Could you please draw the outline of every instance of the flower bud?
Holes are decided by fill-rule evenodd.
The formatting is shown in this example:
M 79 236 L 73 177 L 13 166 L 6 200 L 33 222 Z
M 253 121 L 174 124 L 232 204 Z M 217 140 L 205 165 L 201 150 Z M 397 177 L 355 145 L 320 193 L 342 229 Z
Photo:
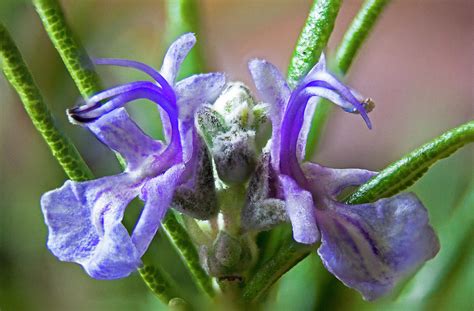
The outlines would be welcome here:
M 215 163 L 217 173 L 220 179 L 226 183 L 231 184 L 236 184 L 246 182 L 255 167 L 257 153 L 255 141 L 256 130 L 265 120 L 261 116 L 256 118 L 254 114 L 255 103 L 248 88 L 240 82 L 229 83 L 229 84 L 212 106 L 203 107 L 197 114 L 197 126 L 200 132 L 210 149 Z M 262 111 L 260 107 L 257 111 Z
M 247 240 L 243 237 L 239 238 L 234 237 L 224 231 L 220 231 L 218 236 L 213 245 L 207 252 L 207 257 L 205 260 L 207 270 L 210 275 L 220 278 L 235 276 L 239 276 L 248 268 L 252 261 L 250 248 L 247 244 Z

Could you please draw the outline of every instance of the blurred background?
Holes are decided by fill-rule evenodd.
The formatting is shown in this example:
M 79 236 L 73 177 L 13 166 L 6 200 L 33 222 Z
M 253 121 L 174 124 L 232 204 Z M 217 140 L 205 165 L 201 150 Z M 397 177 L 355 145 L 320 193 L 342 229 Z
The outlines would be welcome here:
M 445 131 L 473 118 L 473 99 L 474 5 L 471 0 L 393 0 L 356 59 L 348 75 L 349 85 L 377 102 L 371 117 L 375 128 L 369 132 L 358 116 L 335 111 L 332 115 L 316 158 L 319 163 L 334 167 L 358 167 L 379 170 L 409 151 Z M 159 303 L 149 292 L 136 274 L 126 279 L 114 281 L 99 281 L 89 278 L 77 265 L 59 262 L 45 247 L 47 233 L 38 202 L 42 193 L 60 186 L 66 178 L 27 116 L 16 94 L 2 75 L 0 84 L 0 310 L 155 310 L 161 308 Z M 199 8 L 201 15 L 201 29 L 198 39 L 202 44 L 209 70 L 225 71 L 232 80 L 241 80 L 251 86 L 246 62 L 253 57 L 265 57 L 285 72 L 295 43 L 312 1 L 304 0 L 202 0 Z M 159 68 L 166 47 L 163 41 L 165 26 L 164 2 L 156 0 L 120 0 L 82 1 L 62 0 L 62 4 L 71 25 L 92 56 L 126 58 L 141 61 Z M 70 135 L 96 174 L 100 176 L 115 173 L 120 169 L 112 154 L 84 130 L 67 122 L 65 108 L 75 105 L 80 96 L 55 50 L 48 39 L 37 15 L 29 1 L 17 0 L 0 0 L 0 20 L 6 25 L 28 64 L 47 104 L 51 107 L 61 128 Z M 339 310 L 370 308 L 402 309 L 403 305 L 393 303 L 394 295 L 374 304 L 365 303 L 356 292 L 327 280 L 332 278 L 322 271 L 318 256 L 310 256 L 283 278 L 279 292 L 273 291 L 276 302 L 270 310 L 308 310 L 323 309 Z M 440 229 L 450 218 L 473 176 L 473 146 L 468 146 L 435 166 L 412 188 L 429 209 L 432 224 Z M 460 288 L 456 285 L 474 272 L 472 262 L 453 275 L 441 291 L 443 296 L 451 295 L 460 308 L 450 305 L 449 311 L 468 306 L 473 307 L 474 277 Z M 343 3 L 327 52 L 331 55 L 362 1 L 348 0 Z M 158 117 L 152 104 L 144 103 L 131 109 L 138 122 L 151 133 L 156 133 Z M 133 80 L 141 76 L 135 72 L 121 69 L 101 68 L 100 73 L 106 86 Z M 169 271 L 185 285 L 187 275 L 175 275 L 176 256 L 166 245 L 163 249 L 163 262 L 171 267 Z M 335 295 L 341 296 L 336 304 L 327 302 Z M 448 310 L 446 305 L 440 304 L 437 308 Z

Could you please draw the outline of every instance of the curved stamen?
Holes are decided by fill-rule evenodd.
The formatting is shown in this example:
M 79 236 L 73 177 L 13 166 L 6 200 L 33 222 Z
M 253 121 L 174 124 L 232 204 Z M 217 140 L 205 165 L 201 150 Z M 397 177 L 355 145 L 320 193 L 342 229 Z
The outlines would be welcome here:
M 178 126 L 178 112 L 176 102 L 170 100 L 163 95 L 158 87 L 151 83 L 151 85 L 147 87 L 142 87 L 116 96 L 109 100 L 109 101 L 93 110 L 89 110 L 81 113 L 70 112 L 70 117 L 77 121 L 84 123 L 93 121 L 99 118 L 103 115 L 110 112 L 115 109 L 119 108 L 132 101 L 139 99 L 147 99 L 154 102 L 163 108 L 166 112 L 168 114 L 171 126 L 171 138 L 170 143 L 167 148 L 162 154 L 166 153 L 167 154 L 173 153 L 179 148 L 181 148 L 181 144 Z
M 112 97 L 131 91 L 135 90 L 139 88 L 144 88 L 146 87 L 152 89 L 157 86 L 155 84 L 149 81 L 136 81 L 114 87 L 111 88 L 98 93 L 87 99 L 85 104 L 68 109 L 68 113 L 74 114 L 85 113 L 97 108 L 103 104 L 101 101 L 106 99 Z
M 133 68 L 141 71 L 147 74 L 155 80 L 163 89 L 166 95 L 170 97 L 176 97 L 173 90 L 168 82 L 159 72 L 150 66 L 140 62 L 136 61 L 122 59 L 108 58 L 95 58 L 93 60 L 94 64 L 99 65 L 109 65 L 116 66 Z
M 361 115 L 370 130 L 372 127 L 371 122 L 363 106 L 352 93 L 345 85 L 330 74 L 324 74 L 324 80 L 314 80 L 306 84 L 305 87 L 312 86 L 318 86 L 330 89 L 330 90 L 334 90 L 341 95 L 354 106 Z
M 117 108 L 121 107 L 130 101 L 141 98 L 147 98 L 147 93 L 154 94 L 159 98 L 159 103 L 157 102 L 168 114 L 177 113 L 176 103 L 164 96 L 159 88 L 151 82 L 150 84 L 142 86 L 130 91 L 123 93 L 112 98 L 103 104 L 97 103 L 91 103 L 91 106 L 83 110 L 69 110 L 68 113 L 74 120 L 77 117 L 88 119 L 95 119 Z M 145 94 L 144 97 L 139 94 Z
M 308 183 L 300 167 L 297 155 L 297 146 L 298 140 L 304 121 L 304 113 L 310 98 L 316 96 L 326 98 L 335 102 L 341 105 L 345 102 L 352 105 L 351 107 L 347 105 L 341 107 L 344 109 L 349 109 L 353 107 L 358 110 L 366 122 L 368 127 L 371 128 L 371 123 L 363 106 L 355 97 L 349 89 L 330 75 L 325 75 L 325 80 L 314 80 L 299 86 L 293 91 L 287 106 L 282 123 L 280 158 L 280 166 L 282 173 L 290 175 L 302 186 Z
M 299 165 L 296 155 L 296 145 L 299 133 L 303 124 L 303 116 L 308 101 L 311 96 L 305 92 L 303 92 L 303 88 L 301 86 L 295 89 L 291 95 L 283 118 L 281 130 L 280 155 L 280 168 L 282 173 L 291 176 L 301 185 L 307 183 L 306 179 Z

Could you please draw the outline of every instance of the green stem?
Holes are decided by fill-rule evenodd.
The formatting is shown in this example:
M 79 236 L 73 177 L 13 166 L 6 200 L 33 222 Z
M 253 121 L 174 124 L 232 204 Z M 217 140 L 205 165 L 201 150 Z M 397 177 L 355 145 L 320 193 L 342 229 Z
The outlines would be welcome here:
M 0 25 L 0 58 L 3 72 L 9 82 L 18 94 L 28 115 L 31 119 L 35 127 L 40 133 L 50 148 L 52 153 L 71 180 L 80 181 L 84 181 L 93 177 L 92 173 L 74 145 L 59 129 L 50 111 L 44 101 L 18 49 L 7 31 L 1 23 Z
M 348 198 L 347 203 L 352 204 L 359 204 L 368 202 L 372 202 L 380 198 L 392 196 L 404 190 L 410 186 L 424 174 L 428 169 L 432 165 L 439 160 L 447 157 L 466 144 L 474 141 L 474 121 L 471 121 L 456 128 L 452 129 L 408 154 L 390 165 L 373 178 L 359 188 Z
M 433 164 L 437 161 L 450 155 L 464 145 L 474 141 L 474 120 L 448 131 L 430 142 L 422 146 L 380 172 L 379 174 L 367 183 L 362 186 L 345 202 L 349 204 L 358 204 L 367 203 L 388 196 L 394 195 L 415 182 Z M 267 289 L 287 271 L 310 253 L 315 247 L 296 243 L 290 238 L 285 245 L 281 247 L 271 260 L 266 263 L 257 271 L 249 282 L 244 290 L 244 299 L 247 301 L 254 301 L 265 293 Z
M 166 43 L 171 43 L 178 37 L 183 34 L 189 32 L 199 32 L 199 6 L 196 0 L 166 0 L 166 7 L 167 16 L 166 29 Z M 186 58 L 181 67 L 178 78 L 181 79 L 190 75 L 203 72 L 205 66 L 202 51 L 202 38 L 197 37 L 197 42 Z
M 250 279 L 243 290 L 242 297 L 245 302 L 250 303 L 254 303 L 258 302 L 270 287 L 284 274 L 309 254 L 315 247 L 315 245 L 307 245 L 296 243 L 291 239 L 286 242 L 275 255 L 275 256 L 259 269 L 257 273 Z
M 162 223 L 173 243 L 183 259 L 195 280 L 201 289 L 211 297 L 215 294 L 212 285 L 212 280 L 202 268 L 199 260 L 199 256 L 195 246 L 193 243 L 191 238 L 185 228 L 180 224 L 174 211 L 169 210 Z
M 42 21 L 47 33 L 61 57 L 71 75 L 81 94 L 85 98 L 101 90 L 100 80 L 88 55 L 78 39 L 74 35 L 66 20 L 63 12 L 59 4 L 56 0 L 33 0 L 33 3 Z
M 359 11 L 346 32 L 336 52 L 335 60 L 336 70 L 342 74 L 346 74 L 357 53 L 373 28 L 376 22 L 384 9 L 390 0 L 366 0 Z M 308 134 L 306 153 L 306 159 L 311 159 L 315 153 L 332 106 L 327 100 L 320 100 L 317 105 L 314 114 L 311 128 Z
M 172 289 L 177 287 L 171 286 L 171 281 L 165 272 L 163 271 L 157 266 L 153 264 L 145 264 L 138 270 L 141 277 L 145 283 L 151 290 L 160 300 L 166 304 L 172 299 L 176 297 L 177 293 Z
M 311 8 L 308 16 L 297 43 L 290 62 L 288 70 L 288 82 L 291 87 L 295 87 L 299 81 L 317 62 L 323 50 L 326 46 L 332 31 L 334 27 L 335 21 L 341 5 L 341 0 L 315 0 Z

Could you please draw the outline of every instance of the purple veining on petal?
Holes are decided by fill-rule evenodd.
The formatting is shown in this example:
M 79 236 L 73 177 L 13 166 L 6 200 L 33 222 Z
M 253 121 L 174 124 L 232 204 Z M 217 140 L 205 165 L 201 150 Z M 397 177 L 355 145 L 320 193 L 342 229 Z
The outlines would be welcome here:
M 391 290 L 397 281 L 404 277 L 436 254 L 439 249 L 439 244 L 436 235 L 428 222 L 427 212 L 419 200 L 412 194 L 402 194 L 391 198 L 380 200 L 374 203 L 357 205 L 346 205 L 334 202 L 330 206 L 328 210 L 317 210 L 317 217 L 322 236 L 322 245 L 318 251 L 325 265 L 331 272 L 348 286 L 356 289 L 362 293 L 365 299 L 376 299 Z M 352 248 L 356 244 L 357 252 Z M 337 221 L 340 226 L 334 225 Z

